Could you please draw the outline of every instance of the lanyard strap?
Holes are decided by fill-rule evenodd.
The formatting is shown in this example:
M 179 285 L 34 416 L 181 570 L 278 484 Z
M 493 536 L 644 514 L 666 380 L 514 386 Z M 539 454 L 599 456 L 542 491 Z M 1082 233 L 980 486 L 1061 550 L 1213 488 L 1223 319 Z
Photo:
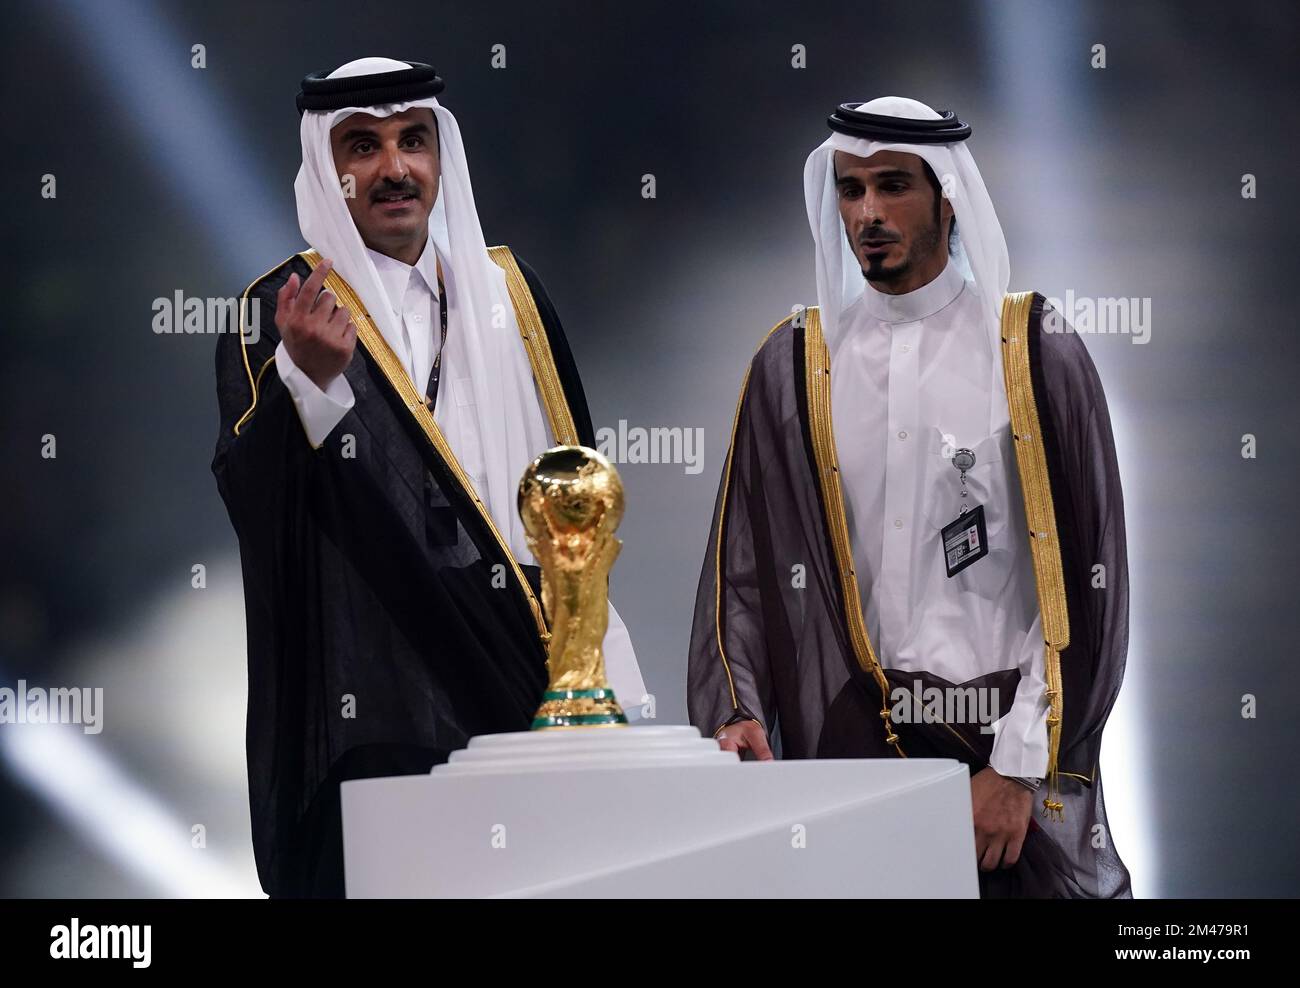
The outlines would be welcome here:
M 448 323 L 448 310 L 446 300 L 446 295 L 440 259 L 437 265 L 437 278 L 438 282 L 441 335 L 439 349 L 434 361 L 423 401 L 431 411 L 435 408 L 439 390 L 441 357 L 445 348 Z

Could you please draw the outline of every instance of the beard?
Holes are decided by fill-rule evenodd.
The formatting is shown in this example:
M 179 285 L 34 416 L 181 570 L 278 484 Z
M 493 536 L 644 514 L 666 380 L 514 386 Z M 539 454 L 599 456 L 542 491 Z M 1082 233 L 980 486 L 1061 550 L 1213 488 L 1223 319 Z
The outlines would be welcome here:
M 888 284 L 899 280 L 907 276 L 919 259 L 926 258 L 938 248 L 941 237 L 941 221 L 937 216 L 932 224 L 918 233 L 902 259 L 892 266 L 886 266 L 884 258 L 880 256 L 874 256 L 868 259 L 866 267 L 862 269 L 863 278 L 871 282 Z

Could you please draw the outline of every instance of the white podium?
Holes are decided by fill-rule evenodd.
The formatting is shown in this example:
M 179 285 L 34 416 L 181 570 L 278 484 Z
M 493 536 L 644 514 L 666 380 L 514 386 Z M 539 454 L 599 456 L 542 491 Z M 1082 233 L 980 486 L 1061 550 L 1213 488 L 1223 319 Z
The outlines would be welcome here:
M 351 898 L 422 897 L 978 897 L 968 769 L 948 759 L 852 759 L 742 762 L 688 726 L 632 727 L 529 732 L 478 737 L 429 775 L 356 780 L 341 786 L 346 887 Z

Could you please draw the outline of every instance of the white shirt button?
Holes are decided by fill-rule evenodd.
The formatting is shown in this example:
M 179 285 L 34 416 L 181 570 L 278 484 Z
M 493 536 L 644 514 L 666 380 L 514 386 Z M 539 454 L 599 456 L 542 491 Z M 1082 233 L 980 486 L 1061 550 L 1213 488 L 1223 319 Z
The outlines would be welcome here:
M 897 437 L 901 440 L 906 440 L 908 434 L 906 430 L 900 430 Z
M 903 353 L 909 353 L 911 350 L 911 344 L 904 344 L 900 347 Z
M 900 517 L 899 519 L 895 519 L 893 524 L 896 529 L 902 529 L 904 522 Z

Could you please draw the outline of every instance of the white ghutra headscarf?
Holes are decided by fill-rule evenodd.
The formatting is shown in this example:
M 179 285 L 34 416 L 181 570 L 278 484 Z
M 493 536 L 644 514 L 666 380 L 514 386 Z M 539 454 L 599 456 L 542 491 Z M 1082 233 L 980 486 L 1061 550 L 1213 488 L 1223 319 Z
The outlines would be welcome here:
M 1010 279 L 1008 250 L 998 218 L 981 175 L 968 148 L 960 141 L 945 144 L 886 142 L 835 132 L 809 155 L 805 165 L 804 181 L 807 212 L 816 250 L 816 278 L 823 333 L 832 351 L 841 331 L 841 314 L 866 290 L 860 264 L 848 241 L 839 211 L 834 171 L 834 152 L 840 150 L 865 159 L 884 149 L 914 154 L 924 159 L 934 172 L 954 209 L 959 243 L 952 260 L 979 296 L 993 358 L 995 395 L 1002 386 L 1000 312 Z M 881 97 L 852 107 L 861 112 L 911 119 L 940 120 L 942 115 L 925 104 L 907 97 Z
M 502 271 L 488 255 L 475 204 L 464 147 L 455 117 L 432 96 L 407 102 L 343 108 L 324 112 L 304 111 L 300 127 L 303 161 L 295 182 L 300 229 L 307 243 L 333 262 L 335 270 L 352 286 L 386 340 L 401 340 L 401 330 L 374 265 L 349 212 L 331 151 L 330 130 L 347 116 L 360 111 L 381 118 L 416 107 L 431 108 L 437 121 L 441 176 L 438 195 L 429 218 L 429 236 L 453 273 L 459 322 L 443 353 L 441 375 L 445 383 L 466 379 L 472 382 L 478 437 L 484 464 L 483 487 L 478 493 L 517 561 L 533 562 L 515 506 L 518 483 L 531 461 L 554 442 L 543 414 Z M 409 63 L 373 57 L 351 61 L 329 74 L 330 79 L 410 69 Z M 438 401 L 434 417 L 459 460 L 466 459 L 466 437 L 448 421 L 458 412 L 454 401 Z M 425 382 L 414 382 L 419 393 Z

